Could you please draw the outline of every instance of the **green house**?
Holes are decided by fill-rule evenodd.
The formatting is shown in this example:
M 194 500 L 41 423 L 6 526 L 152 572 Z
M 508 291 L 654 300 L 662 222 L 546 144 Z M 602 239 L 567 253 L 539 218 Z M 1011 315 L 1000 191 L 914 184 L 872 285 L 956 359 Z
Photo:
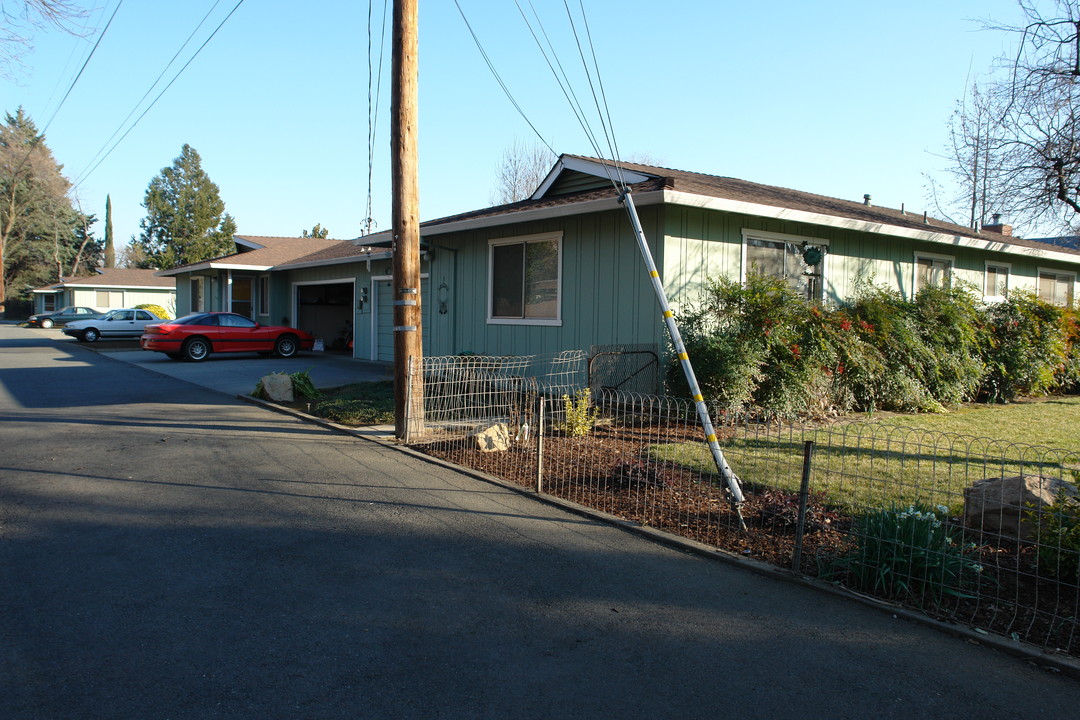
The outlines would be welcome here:
M 1031 289 L 1053 303 L 1071 304 L 1080 267 L 1079 250 L 1013 237 L 1008 225 L 985 226 L 979 232 L 914 213 L 873 206 L 869 199 L 849 201 L 734 179 L 630 163 L 617 169 L 593 158 L 563 155 L 530 199 L 429 221 L 421 225 L 421 293 L 423 348 L 427 356 L 460 354 L 529 355 L 608 346 L 644 346 L 664 350 L 667 339 L 659 308 L 629 222 L 611 178 L 620 179 L 631 192 L 663 283 L 675 308 L 696 297 L 708 277 L 743 278 L 750 268 L 786 278 L 799 292 L 828 303 L 843 303 L 864 282 L 892 287 L 910 298 L 926 283 L 968 283 L 992 302 L 1019 288 Z M 237 238 L 255 247 L 219 260 L 164 272 L 177 278 L 178 309 L 232 309 L 262 321 L 288 321 L 361 360 L 390 361 L 393 357 L 390 235 L 383 233 L 349 241 Z

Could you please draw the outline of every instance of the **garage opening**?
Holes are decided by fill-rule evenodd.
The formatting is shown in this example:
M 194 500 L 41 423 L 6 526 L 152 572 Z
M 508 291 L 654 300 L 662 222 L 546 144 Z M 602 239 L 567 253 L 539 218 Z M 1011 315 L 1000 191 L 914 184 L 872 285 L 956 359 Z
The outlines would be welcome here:
M 300 285 L 296 286 L 296 328 L 312 333 L 317 340 L 321 339 L 327 351 L 351 352 L 351 343 L 353 339 L 353 324 L 354 282 L 334 282 L 333 283 Z

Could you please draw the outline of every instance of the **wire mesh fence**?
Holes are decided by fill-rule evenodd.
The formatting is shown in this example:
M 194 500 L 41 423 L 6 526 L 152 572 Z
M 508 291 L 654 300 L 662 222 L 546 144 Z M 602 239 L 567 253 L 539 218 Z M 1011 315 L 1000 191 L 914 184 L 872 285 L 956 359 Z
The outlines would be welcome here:
M 692 402 L 589 386 L 584 352 L 532 358 L 427 358 L 415 371 L 424 373 L 424 433 L 414 445 L 425 452 L 526 487 L 751 558 L 782 566 L 942 618 L 1080 657 L 1080 502 L 1076 497 L 1080 456 L 1060 450 L 865 422 L 783 424 L 745 415 L 714 414 L 713 421 L 725 455 L 741 480 L 746 500 L 741 510 L 749 529 L 742 530 L 729 494 L 718 475 Z

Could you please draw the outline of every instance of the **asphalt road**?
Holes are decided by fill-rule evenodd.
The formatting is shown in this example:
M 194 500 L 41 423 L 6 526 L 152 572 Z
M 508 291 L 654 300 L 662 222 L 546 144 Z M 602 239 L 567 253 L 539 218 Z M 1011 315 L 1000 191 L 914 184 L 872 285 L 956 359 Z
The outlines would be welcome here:
M 113 358 L 0 325 L 0 717 L 9 720 L 36 718 L 763 718 L 1072 718 L 1080 702 L 1080 682 L 860 605 L 659 545 L 372 442 L 342 436 Z

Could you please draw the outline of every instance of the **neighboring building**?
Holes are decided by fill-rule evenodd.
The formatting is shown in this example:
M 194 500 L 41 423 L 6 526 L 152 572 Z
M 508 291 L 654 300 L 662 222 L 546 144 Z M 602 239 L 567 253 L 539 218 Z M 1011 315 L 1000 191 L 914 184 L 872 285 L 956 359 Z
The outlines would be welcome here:
M 92 307 L 102 312 L 118 308 L 129 308 L 142 304 L 156 304 L 172 312 L 176 304 L 176 285 L 174 279 L 158 276 L 153 269 L 100 268 L 92 275 L 63 279 L 59 282 L 33 289 L 34 313 L 49 312 L 67 306 L 81 306 Z
M 696 298 L 708 277 L 743 278 L 751 268 L 786 278 L 798 291 L 825 302 L 842 302 L 866 283 L 888 286 L 911 298 L 924 284 L 968 282 L 992 302 L 1012 289 L 1027 288 L 1054 302 L 1071 303 L 1080 271 L 1080 250 L 1012 237 L 1008 225 L 988 227 L 979 232 L 909 212 L 838 199 L 738 180 L 629 163 L 620 172 L 631 191 L 660 274 L 675 308 Z M 421 225 L 423 337 L 425 355 L 447 355 L 465 352 L 498 355 L 544 354 L 609 345 L 666 346 L 665 329 L 626 214 L 609 178 L 616 173 L 596 159 L 563 155 L 531 199 L 430 221 Z M 295 326 L 315 332 L 330 347 L 336 339 L 352 336 L 356 358 L 391 361 L 393 354 L 390 235 L 383 233 L 349 241 L 324 241 L 324 247 L 302 246 L 311 239 L 284 239 L 294 256 L 281 260 L 265 238 L 245 238 L 265 245 L 208 263 L 164 272 L 178 279 L 178 310 L 191 308 L 187 295 L 202 297 L 204 309 L 237 308 L 236 278 L 254 283 L 255 318 L 296 319 Z M 240 307 L 251 301 L 244 289 Z

